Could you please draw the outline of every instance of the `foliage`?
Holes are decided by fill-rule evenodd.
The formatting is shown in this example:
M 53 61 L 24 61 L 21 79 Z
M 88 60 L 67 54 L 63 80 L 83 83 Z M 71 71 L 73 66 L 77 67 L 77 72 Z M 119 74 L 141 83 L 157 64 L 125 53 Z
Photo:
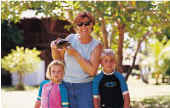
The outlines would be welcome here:
M 54 1 L 50 2 L 46 1 L 2 1 L 1 9 L 2 11 L 2 17 L 3 21 L 4 19 L 12 21 L 16 23 L 17 21 L 18 23 L 21 18 L 21 15 L 23 11 L 30 10 L 36 10 L 36 15 L 40 14 L 38 13 L 44 13 L 42 14 L 46 17 L 51 17 L 56 18 L 56 16 L 59 16 L 61 18 L 63 14 L 61 11 L 65 6 L 62 5 L 64 5 L 63 3 L 65 2 Z
M 2 27 L 1 30 L 1 40 L 2 44 L 0 45 L 2 45 L 1 49 L 2 47 L 2 51 L 3 53 L 7 53 L 11 50 L 9 49 L 14 49 L 15 47 L 15 46 L 24 44 L 23 43 L 23 32 L 20 30 L 19 29 L 15 24 L 6 20 L 3 20 L 1 26 Z
M 153 1 L 97 1 L 49 1 L 51 2 L 45 1 L 28 1 L 16 2 L 11 1 L 9 2 L 2 2 L 2 8 L 1 6 L 2 14 L 2 19 L 8 19 L 15 20 L 15 22 L 19 21 L 19 17 L 22 12 L 28 9 L 36 10 L 36 14 L 43 14 L 47 17 L 51 17 L 55 18 L 57 17 L 61 19 L 66 19 L 72 23 L 74 18 L 78 12 L 83 11 L 88 11 L 92 13 L 95 17 L 96 21 L 93 34 L 95 38 L 97 38 L 103 42 L 104 46 L 108 46 L 118 52 L 121 52 L 123 49 L 117 46 L 122 46 L 125 48 L 134 47 L 134 45 L 130 45 L 132 38 L 136 43 L 141 43 L 144 36 L 148 33 L 148 35 L 154 36 L 154 38 L 165 37 L 169 37 L 170 17 L 170 2 L 166 1 L 159 2 Z M 119 43 L 118 39 L 123 38 L 125 33 L 127 33 L 129 38 L 123 41 L 123 43 Z M 120 59 L 123 54 L 119 53 L 118 55 Z M 123 36 L 121 38 L 120 35 L 122 32 Z M 123 29 L 120 30 L 122 27 L 123 24 Z M 164 38 L 159 39 L 162 40 L 164 40 Z
M 17 72 L 18 78 L 19 78 L 18 89 L 24 89 L 24 87 L 22 81 L 23 75 L 26 75 L 24 74 L 31 72 L 35 72 L 33 71 L 37 68 L 39 61 L 40 63 L 40 58 L 38 57 L 40 54 L 40 52 L 35 49 L 31 49 L 25 48 L 24 50 L 24 47 L 18 47 L 17 45 L 16 50 L 14 50 L 12 49 L 11 53 L 9 53 L 6 57 L 5 55 L 2 59 L 2 68 L 3 68 L 8 71 L 12 73 L 13 72 Z
M 167 29 L 164 28 L 170 27 L 169 18 L 168 14 L 170 14 L 170 2 L 165 2 L 167 1 L 162 2 L 146 1 L 148 2 L 142 1 L 124 1 L 120 2 L 114 1 L 64 1 L 54 1 L 50 2 L 44 1 L 25 1 L 19 2 L 15 1 L 12 1 L 8 2 L 2 2 L 2 19 L 7 19 L 14 20 L 15 22 L 19 21 L 21 13 L 24 11 L 29 9 L 36 10 L 36 14 L 43 14 L 47 17 L 51 17 L 55 18 L 58 17 L 62 19 L 67 19 L 71 22 L 73 22 L 73 20 L 76 15 L 79 11 L 84 11 L 84 10 L 92 12 L 95 17 L 97 23 L 96 24 L 94 30 L 96 35 L 102 35 L 101 27 L 103 18 L 105 21 L 105 25 L 110 25 L 110 26 L 107 31 L 112 33 L 110 34 L 113 39 L 110 40 L 111 42 L 110 46 L 113 46 L 114 49 L 116 44 L 117 46 L 117 41 L 116 37 L 119 35 L 118 27 L 117 23 L 125 24 L 125 30 L 129 35 L 131 37 L 135 39 L 133 40 L 139 40 L 148 30 L 155 33 L 159 33 L 163 32 L 167 33 Z M 128 41 L 123 44 L 128 45 Z M 103 36 L 97 36 L 99 37 L 97 38 L 102 37 Z M 104 39 L 100 38 L 100 41 Z M 108 26 L 105 26 L 105 30 L 106 28 Z
M 40 52 L 35 49 L 31 49 L 33 50 L 26 48 L 25 50 L 24 47 L 18 47 L 17 45 L 16 50 L 13 50 L 12 48 L 12 52 L 6 56 L 4 58 L 3 56 L 2 63 L 2 68 L 3 68 L 8 71 L 11 72 L 19 72 L 20 74 L 24 74 L 28 72 L 33 72 L 36 68 L 39 62 L 40 62 L 40 58 L 38 57 L 40 53 Z
M 132 108 L 169 108 L 170 106 L 170 102 L 169 104 L 170 100 L 170 96 L 160 96 L 158 97 L 146 98 L 140 101 L 131 101 L 131 104 Z
M 146 33 L 149 29 L 149 28 L 153 30 L 155 32 L 159 32 L 163 30 L 167 33 L 167 29 L 163 29 L 169 27 L 169 18 L 168 14 L 170 14 L 170 3 L 165 1 L 164 2 L 160 2 L 148 1 L 149 2 L 141 1 L 137 1 L 139 2 L 133 1 L 128 2 L 126 1 L 119 2 L 115 1 L 62 1 L 54 1 L 50 2 L 46 1 L 23 1 L 21 2 L 17 1 L 13 1 L 7 2 L 3 1 L 1 9 L 2 9 L 2 19 L 9 19 L 16 22 L 19 21 L 21 15 L 23 11 L 30 9 L 35 10 L 37 15 L 42 13 L 47 17 L 59 17 L 62 19 L 67 19 L 72 22 L 74 18 L 79 11 L 88 11 L 92 12 L 95 17 L 97 23 L 95 27 L 95 31 L 98 35 L 100 31 L 101 32 L 100 28 L 102 21 L 100 20 L 104 19 L 106 24 L 107 25 L 111 24 L 111 31 L 115 30 L 114 31 L 114 35 L 112 35 L 113 38 L 117 36 L 118 36 L 118 28 L 116 22 L 119 21 L 123 24 L 126 24 L 126 32 L 128 32 L 130 37 L 134 37 L 136 41 L 138 39 Z M 68 15 L 71 14 L 71 16 Z
M 169 66 L 165 74 L 169 76 L 170 76 L 170 66 Z
M 155 39 L 152 39 L 152 41 L 149 46 L 148 50 L 148 54 L 146 58 L 143 60 L 146 61 L 151 69 L 151 71 L 153 74 L 153 75 L 156 79 L 157 81 L 162 73 L 163 76 L 164 75 L 170 67 L 169 62 L 170 64 L 170 55 L 169 57 L 170 51 L 170 40 L 166 42 L 165 46 L 164 43 L 159 41 Z M 155 82 L 158 83 L 158 82 L 159 81 Z

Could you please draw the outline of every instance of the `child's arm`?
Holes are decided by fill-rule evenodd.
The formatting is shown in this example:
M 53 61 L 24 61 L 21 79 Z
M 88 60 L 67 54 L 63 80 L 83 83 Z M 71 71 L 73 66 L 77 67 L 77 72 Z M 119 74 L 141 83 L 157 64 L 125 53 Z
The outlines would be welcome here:
M 121 73 L 117 72 L 115 74 L 118 79 L 119 79 L 122 93 L 124 98 L 124 108 L 130 108 L 130 98 L 128 90 L 128 87 L 126 82 L 125 79 Z
M 101 98 L 99 92 L 99 88 L 100 80 L 102 79 L 103 75 L 101 72 L 100 74 L 99 74 L 93 79 L 92 86 L 93 98 L 94 108 L 100 108 L 100 104 Z
M 100 97 L 93 97 L 94 108 L 100 108 Z
M 130 108 L 130 98 L 129 93 L 127 93 L 123 95 L 124 99 L 124 108 Z
M 41 102 L 42 101 L 37 100 L 35 103 L 34 108 L 40 108 Z
M 49 80 L 45 80 L 41 82 L 38 92 L 38 98 L 37 96 L 36 101 L 34 107 L 35 108 L 40 108 L 41 104 L 41 97 L 43 85 L 49 82 Z

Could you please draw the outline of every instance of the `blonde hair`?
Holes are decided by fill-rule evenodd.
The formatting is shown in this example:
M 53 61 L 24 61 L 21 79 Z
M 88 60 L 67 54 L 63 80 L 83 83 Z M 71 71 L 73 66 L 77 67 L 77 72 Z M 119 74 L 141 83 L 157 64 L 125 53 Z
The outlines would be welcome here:
M 111 49 L 103 49 L 101 56 L 102 59 L 104 56 L 109 56 L 107 55 L 112 56 L 115 58 L 115 54 L 113 50 Z
M 64 63 L 62 61 L 56 60 L 54 60 L 48 65 L 46 74 L 46 78 L 51 79 L 51 67 L 55 65 L 59 65 L 63 67 L 64 70 Z
M 112 56 L 114 60 L 115 66 L 114 64 L 114 69 L 118 68 L 117 67 L 117 61 L 116 56 L 113 50 L 111 49 L 103 49 L 103 50 L 101 54 L 100 61 L 106 56 Z

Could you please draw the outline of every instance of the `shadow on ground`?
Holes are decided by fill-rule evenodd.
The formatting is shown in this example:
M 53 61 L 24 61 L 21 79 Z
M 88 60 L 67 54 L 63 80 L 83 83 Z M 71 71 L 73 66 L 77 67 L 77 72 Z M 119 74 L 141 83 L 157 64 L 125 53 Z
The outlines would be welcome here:
M 131 101 L 131 108 L 170 108 L 170 96 L 158 96 L 160 97 L 146 98 L 140 101 Z

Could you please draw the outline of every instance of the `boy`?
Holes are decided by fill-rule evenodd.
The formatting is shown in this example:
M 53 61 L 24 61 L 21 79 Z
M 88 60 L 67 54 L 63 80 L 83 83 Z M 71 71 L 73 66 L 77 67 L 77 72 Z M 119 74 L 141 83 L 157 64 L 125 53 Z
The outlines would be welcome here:
M 110 49 L 104 49 L 102 54 L 101 57 L 101 65 L 103 69 L 101 73 L 96 76 L 93 81 L 93 92 L 94 108 L 130 108 L 129 103 L 130 105 L 130 99 L 128 91 L 127 85 L 123 76 L 119 72 L 115 72 L 115 56 L 112 50 Z

